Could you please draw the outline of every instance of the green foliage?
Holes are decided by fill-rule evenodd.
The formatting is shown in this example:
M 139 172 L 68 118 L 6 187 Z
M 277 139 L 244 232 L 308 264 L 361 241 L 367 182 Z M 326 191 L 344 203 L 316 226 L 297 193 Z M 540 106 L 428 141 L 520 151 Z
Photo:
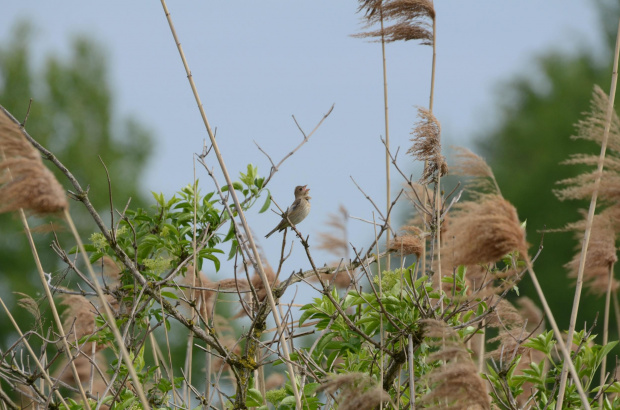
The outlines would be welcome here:
M 560 375 L 564 362 L 554 357 L 556 342 L 552 331 L 547 331 L 526 341 L 523 346 L 543 353 L 545 359 L 539 362 L 530 362 L 526 368 L 517 370 L 522 358 L 520 354 L 498 371 L 495 365 L 489 364 L 485 377 L 493 386 L 491 394 L 499 408 L 511 409 L 508 403 L 520 394 L 532 392 L 533 401 L 541 406 L 554 407 L 556 402 Z M 573 360 L 585 390 L 590 390 L 594 394 L 603 389 L 608 393 L 612 393 L 617 387 L 615 382 L 604 386 L 592 387 L 599 379 L 594 377 L 603 359 L 618 342 L 614 341 L 603 346 L 594 343 L 595 335 L 587 335 L 584 331 L 574 333 L 574 343 L 578 348 Z M 583 406 L 574 385 L 570 385 L 568 389 L 564 400 L 564 408 L 579 408 Z M 608 403 L 607 408 L 616 408 L 620 403 L 620 399 L 614 398 L 612 403 Z M 527 392 L 523 389 L 524 383 L 529 383 Z

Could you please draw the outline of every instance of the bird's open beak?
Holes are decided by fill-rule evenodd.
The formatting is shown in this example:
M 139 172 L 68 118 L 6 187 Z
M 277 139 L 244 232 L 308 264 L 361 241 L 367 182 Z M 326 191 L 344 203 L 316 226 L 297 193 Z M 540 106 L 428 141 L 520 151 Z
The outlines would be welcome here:
M 306 187 L 308 186 L 307 185 L 303 185 L 305 186 L 303 187 L 305 192 L 308 193 L 310 189 Z

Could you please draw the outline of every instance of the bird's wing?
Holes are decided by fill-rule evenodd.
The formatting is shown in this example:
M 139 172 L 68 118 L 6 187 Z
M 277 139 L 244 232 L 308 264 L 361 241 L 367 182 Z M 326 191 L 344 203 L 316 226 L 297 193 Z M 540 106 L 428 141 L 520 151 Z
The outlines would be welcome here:
M 301 204 L 301 200 L 302 199 L 298 198 L 293 203 L 287 210 L 285 213 L 285 214 L 289 215 L 293 212 L 294 212 L 297 207 Z

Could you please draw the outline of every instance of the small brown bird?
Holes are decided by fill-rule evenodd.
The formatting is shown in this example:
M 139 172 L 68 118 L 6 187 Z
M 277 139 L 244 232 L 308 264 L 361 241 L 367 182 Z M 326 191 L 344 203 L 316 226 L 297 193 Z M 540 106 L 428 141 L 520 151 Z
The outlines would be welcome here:
M 294 191 L 295 199 L 293 203 L 285 212 L 279 224 L 270 232 L 266 235 L 266 239 L 275 232 L 284 230 L 290 226 L 288 219 L 292 224 L 296 225 L 305 219 L 308 214 L 309 214 L 311 206 L 309 200 L 312 198 L 308 195 L 309 189 L 306 184 L 305 186 L 297 186 Z

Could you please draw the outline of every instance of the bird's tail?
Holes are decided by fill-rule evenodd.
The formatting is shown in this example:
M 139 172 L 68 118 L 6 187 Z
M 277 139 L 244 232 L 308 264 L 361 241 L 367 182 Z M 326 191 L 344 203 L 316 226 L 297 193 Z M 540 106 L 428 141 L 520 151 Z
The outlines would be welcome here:
M 278 227 L 275 228 L 266 235 L 265 237 L 268 238 L 274 233 L 278 230 Z

